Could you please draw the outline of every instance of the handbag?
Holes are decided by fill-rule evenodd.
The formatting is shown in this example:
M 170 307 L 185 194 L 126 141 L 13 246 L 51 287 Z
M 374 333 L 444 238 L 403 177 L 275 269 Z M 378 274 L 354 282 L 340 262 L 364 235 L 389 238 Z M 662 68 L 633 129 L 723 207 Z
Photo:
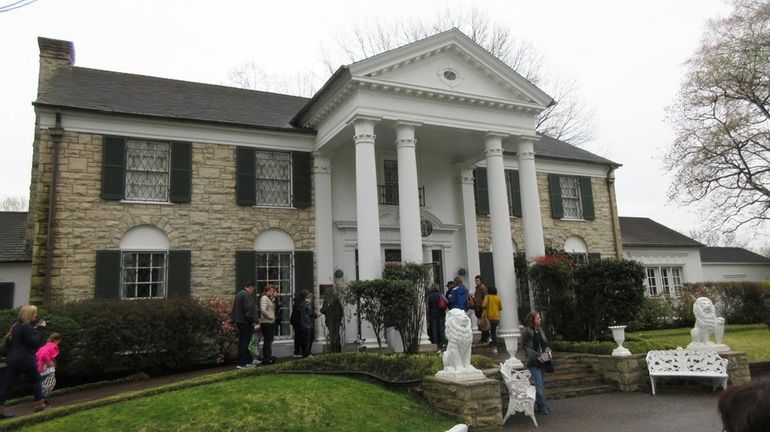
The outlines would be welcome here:
M 448 305 L 448 301 L 446 297 L 442 294 L 439 294 L 438 307 L 440 311 L 444 311 L 446 310 Z
M 479 319 L 478 320 L 478 327 L 479 331 L 485 332 L 490 330 L 491 326 L 489 319 L 485 318 L 481 318 Z
M 11 337 L 12 331 L 15 325 L 15 323 L 14 323 L 0 341 L 0 357 L 5 357 L 7 354 L 8 348 L 10 347 Z
M 541 366 L 545 371 L 545 372 L 550 373 L 554 372 L 554 365 L 552 357 L 549 352 L 543 352 L 540 356 L 540 357 L 543 362 Z

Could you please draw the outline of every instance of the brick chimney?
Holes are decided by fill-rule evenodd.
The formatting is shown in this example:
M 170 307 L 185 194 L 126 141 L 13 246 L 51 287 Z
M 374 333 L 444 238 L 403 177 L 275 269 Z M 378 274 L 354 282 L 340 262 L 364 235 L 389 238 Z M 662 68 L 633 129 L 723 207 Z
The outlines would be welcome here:
M 38 97 L 42 93 L 50 80 L 60 68 L 69 67 L 74 64 L 75 58 L 74 44 L 72 42 L 60 40 L 38 37 L 38 42 L 40 53 L 40 65 L 38 87 Z

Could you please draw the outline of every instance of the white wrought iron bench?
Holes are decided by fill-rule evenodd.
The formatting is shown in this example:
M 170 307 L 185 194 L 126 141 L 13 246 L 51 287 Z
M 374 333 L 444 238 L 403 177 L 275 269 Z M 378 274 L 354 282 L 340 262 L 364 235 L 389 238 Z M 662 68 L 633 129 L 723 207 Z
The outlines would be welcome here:
M 500 371 L 509 393 L 509 401 L 508 408 L 503 420 L 503 425 L 511 415 L 517 412 L 522 412 L 530 417 L 537 428 L 538 426 L 534 411 L 536 391 L 535 386 L 530 383 L 531 373 L 527 370 L 514 370 L 510 367 L 501 362 Z
M 710 378 L 714 379 L 714 390 L 719 384 L 724 390 L 727 386 L 728 376 L 727 372 L 728 360 L 720 357 L 715 351 L 695 350 L 680 349 L 673 350 L 657 350 L 649 351 L 646 357 L 653 395 L 656 393 L 655 380 L 659 377 L 689 377 Z

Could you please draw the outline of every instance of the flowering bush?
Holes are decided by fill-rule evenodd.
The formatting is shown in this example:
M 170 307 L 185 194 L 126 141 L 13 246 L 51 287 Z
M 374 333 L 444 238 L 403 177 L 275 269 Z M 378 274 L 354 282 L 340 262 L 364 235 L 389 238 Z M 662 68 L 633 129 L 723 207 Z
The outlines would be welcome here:
M 219 364 L 224 363 L 228 358 L 233 356 L 237 349 L 237 330 L 235 324 L 231 320 L 232 302 L 218 297 L 214 297 L 208 303 L 208 307 L 215 313 L 218 323 L 215 334 L 215 342 L 217 349 L 217 357 L 216 362 Z

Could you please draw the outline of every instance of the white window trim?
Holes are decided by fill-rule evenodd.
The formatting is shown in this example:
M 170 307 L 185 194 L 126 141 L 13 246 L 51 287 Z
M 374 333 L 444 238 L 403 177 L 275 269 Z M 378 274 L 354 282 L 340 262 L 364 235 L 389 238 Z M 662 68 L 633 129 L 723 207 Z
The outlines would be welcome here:
M 257 155 L 260 153 L 275 153 L 288 155 L 288 177 L 287 181 L 289 186 L 287 191 L 288 197 L 288 205 L 281 205 L 273 203 L 257 203 L 252 207 L 257 208 L 266 208 L 287 209 L 291 209 L 295 208 L 293 204 L 294 201 L 293 196 L 293 190 L 294 186 L 293 181 L 293 160 L 291 152 L 279 151 L 264 149 L 256 149 L 254 153 L 255 169 L 254 176 L 255 174 L 255 194 L 254 198 L 256 203 L 257 199 L 258 182 L 266 179 L 259 179 L 256 174 Z
M 561 193 L 562 207 L 564 215 L 561 219 L 571 221 L 585 221 L 584 214 L 584 205 L 582 197 L 580 182 L 580 176 L 568 175 L 559 175 L 559 185 Z M 562 188 L 561 179 L 568 178 L 575 179 L 577 186 L 576 185 L 577 194 L 578 210 L 579 216 L 571 217 L 573 216 L 566 216 L 566 209 L 564 192 L 564 188 Z M 573 198 L 567 198 L 570 199 L 575 199 Z
M 137 138 L 127 138 L 125 142 L 125 160 L 126 160 L 124 168 L 124 197 L 120 202 L 140 203 L 151 204 L 167 204 L 171 205 L 171 178 L 172 156 L 171 141 Z M 132 199 L 127 197 L 128 183 L 128 161 L 129 143 L 133 142 L 140 142 L 160 144 L 165 144 L 167 148 L 168 162 L 168 167 L 166 171 L 166 195 L 165 200 Z
M 126 300 L 128 301 L 139 300 L 164 299 L 168 297 L 168 250 L 150 250 L 122 249 L 121 251 L 120 270 L 120 300 Z M 144 254 L 163 254 L 163 279 L 162 284 L 163 296 L 151 297 L 126 297 L 125 295 L 124 255 L 125 253 Z
M 285 293 L 281 292 L 281 297 L 285 299 L 284 305 L 288 305 L 287 310 L 291 313 L 293 306 L 293 301 L 296 295 L 295 276 L 295 268 L 294 251 L 286 250 L 255 250 L 257 255 L 264 254 L 266 255 L 271 254 L 286 254 L 289 258 L 290 293 Z M 279 335 L 275 337 L 275 341 L 284 340 L 289 340 L 293 338 L 293 334 L 283 335 Z M 258 257 L 254 263 L 255 274 L 258 274 Z M 261 279 L 257 276 L 255 279 L 255 283 L 260 284 L 260 282 L 265 282 L 266 280 Z M 284 319 L 283 324 L 286 324 L 288 321 Z

